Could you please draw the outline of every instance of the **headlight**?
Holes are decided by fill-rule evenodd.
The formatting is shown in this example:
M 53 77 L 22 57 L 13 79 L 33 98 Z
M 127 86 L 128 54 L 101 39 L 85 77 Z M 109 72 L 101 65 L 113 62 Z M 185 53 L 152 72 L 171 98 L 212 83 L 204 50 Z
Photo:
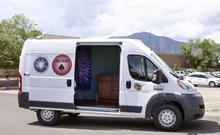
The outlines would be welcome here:
M 196 91 L 196 89 L 191 83 L 184 81 L 177 80 L 178 87 L 179 85 L 182 89 L 190 91 Z

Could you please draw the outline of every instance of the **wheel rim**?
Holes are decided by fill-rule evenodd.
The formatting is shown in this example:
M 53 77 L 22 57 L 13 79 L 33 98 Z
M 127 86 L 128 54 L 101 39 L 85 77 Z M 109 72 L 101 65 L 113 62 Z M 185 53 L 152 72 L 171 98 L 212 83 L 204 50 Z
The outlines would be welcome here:
M 214 82 L 210 82 L 210 86 L 213 87 L 215 86 L 215 83 Z
M 45 121 L 49 121 L 53 120 L 53 119 L 55 115 L 55 114 L 53 110 L 41 110 L 41 118 Z
M 176 115 L 173 111 L 169 109 L 164 109 L 166 110 L 161 111 L 159 115 L 159 120 L 160 124 L 164 126 L 165 127 L 170 127 L 174 125 L 176 121 Z

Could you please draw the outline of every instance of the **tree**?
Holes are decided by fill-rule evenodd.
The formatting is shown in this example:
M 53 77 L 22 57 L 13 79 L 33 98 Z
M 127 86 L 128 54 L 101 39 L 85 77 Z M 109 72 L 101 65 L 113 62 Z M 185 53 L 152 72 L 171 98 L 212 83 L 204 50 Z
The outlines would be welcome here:
M 24 41 L 31 38 L 36 38 L 36 37 L 41 35 L 42 33 L 39 29 L 38 31 L 37 25 L 32 23 L 31 21 L 22 14 L 17 14 L 11 17 L 12 18 L 2 20 L 0 24 L 0 68 L 17 68 L 19 63 L 19 58 Z
M 21 50 L 21 43 L 16 40 L 18 39 L 16 39 L 12 36 L 2 36 L 1 34 L 0 38 L 1 36 L 0 43 L 0 68 L 16 68 L 18 65 L 19 61 L 19 57 Z
M 220 52 L 220 46 L 216 44 L 213 40 L 209 39 L 192 39 L 188 41 L 188 44 L 185 44 L 178 46 L 179 51 L 184 55 L 185 55 L 186 59 L 186 63 L 188 67 L 197 68 L 201 68 L 201 67 L 206 70 L 206 69 L 212 65 L 213 60 L 216 60 L 219 52 Z
M 200 61 L 200 65 L 204 68 L 206 69 L 207 67 L 212 65 L 213 60 L 216 60 L 217 58 L 217 54 L 215 54 L 219 52 L 219 45 L 216 44 L 213 40 L 209 39 L 205 39 L 201 40 L 202 39 L 196 39 L 196 41 L 195 48 L 197 49 L 197 53 L 196 54 L 198 58 Z
M 188 39 L 188 44 L 179 45 L 178 48 L 178 49 L 182 55 L 183 54 L 185 56 L 187 67 L 194 68 L 196 63 L 195 60 L 196 59 L 194 55 L 192 55 L 194 50 L 193 45 L 193 41 L 191 38 L 189 41 Z

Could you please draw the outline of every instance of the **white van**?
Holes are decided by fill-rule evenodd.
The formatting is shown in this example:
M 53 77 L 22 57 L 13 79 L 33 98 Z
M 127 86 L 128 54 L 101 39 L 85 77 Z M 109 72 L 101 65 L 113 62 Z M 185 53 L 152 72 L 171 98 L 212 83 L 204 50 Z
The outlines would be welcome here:
M 190 83 L 178 80 L 177 75 L 152 51 L 141 42 L 136 40 L 126 39 L 108 39 L 100 40 L 68 39 L 60 40 L 27 40 L 24 45 L 20 58 L 19 71 L 19 94 L 18 92 L 19 107 L 26 108 L 36 111 L 38 120 L 43 124 L 48 125 L 55 124 L 59 118 L 61 114 L 68 114 L 75 117 L 81 113 L 87 113 L 147 118 L 153 118 L 157 128 L 161 130 L 172 131 L 177 129 L 181 124 L 183 120 L 189 120 L 198 119 L 203 117 L 205 108 L 201 94 L 197 92 L 194 86 Z

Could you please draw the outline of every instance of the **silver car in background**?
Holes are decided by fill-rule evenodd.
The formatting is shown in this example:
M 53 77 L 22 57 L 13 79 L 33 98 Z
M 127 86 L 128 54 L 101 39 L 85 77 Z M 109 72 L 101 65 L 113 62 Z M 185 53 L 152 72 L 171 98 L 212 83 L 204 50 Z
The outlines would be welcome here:
M 209 75 L 205 73 L 196 72 L 188 76 L 183 80 L 185 80 L 193 84 L 194 86 L 201 85 L 213 87 L 220 86 L 220 78 L 217 78 L 211 75 Z

